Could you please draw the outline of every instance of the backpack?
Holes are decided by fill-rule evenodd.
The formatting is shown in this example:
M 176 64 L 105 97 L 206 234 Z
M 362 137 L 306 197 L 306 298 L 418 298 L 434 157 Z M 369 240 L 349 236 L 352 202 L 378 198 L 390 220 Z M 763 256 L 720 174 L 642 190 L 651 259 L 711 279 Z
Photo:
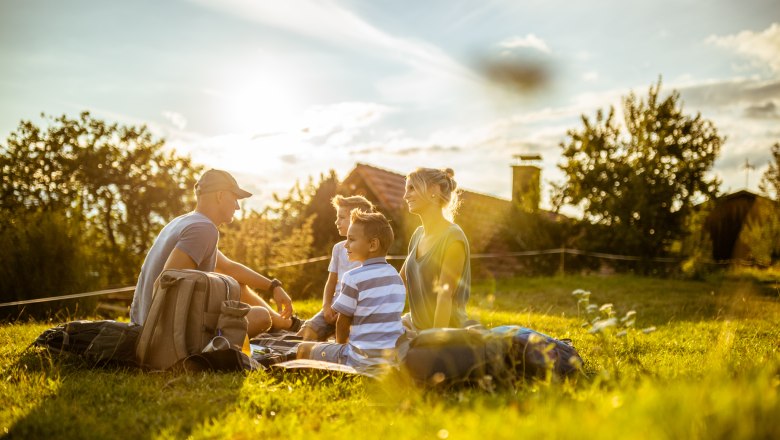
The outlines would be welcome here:
M 583 361 L 569 339 L 563 339 L 559 340 L 531 329 L 513 325 L 494 327 L 490 332 L 504 338 L 510 342 L 507 358 L 510 367 L 518 377 L 533 378 L 544 378 L 549 370 L 557 380 L 572 375 L 580 371 Z
M 495 385 L 510 385 L 519 379 L 544 378 L 548 370 L 557 378 L 569 376 L 580 371 L 582 359 L 569 341 L 556 339 L 533 330 L 517 326 L 502 326 L 489 330 L 478 325 L 465 328 L 440 328 L 423 330 L 411 339 L 402 363 L 403 368 L 415 382 L 436 386 L 477 385 L 489 388 Z
M 233 278 L 221 274 L 191 270 L 168 269 L 162 272 L 155 283 L 153 294 L 152 303 L 136 347 L 136 356 L 139 366 L 155 370 L 166 370 L 193 354 L 200 353 L 216 335 L 227 337 L 233 347 L 241 348 L 247 333 L 247 316 L 250 306 L 240 302 L 240 286 Z
M 45 348 L 53 353 L 69 353 L 78 355 L 95 365 L 117 364 L 123 366 L 135 366 L 135 348 L 138 337 L 141 331 L 141 326 L 112 320 L 96 321 L 81 320 L 69 322 L 46 330 L 34 341 L 33 345 Z
M 508 345 L 506 339 L 477 328 L 436 328 L 421 331 L 409 341 L 409 346 L 402 361 L 402 368 L 418 383 L 437 386 L 447 386 L 459 384 L 480 384 L 488 375 L 491 379 L 506 380 L 508 372 L 505 360 Z

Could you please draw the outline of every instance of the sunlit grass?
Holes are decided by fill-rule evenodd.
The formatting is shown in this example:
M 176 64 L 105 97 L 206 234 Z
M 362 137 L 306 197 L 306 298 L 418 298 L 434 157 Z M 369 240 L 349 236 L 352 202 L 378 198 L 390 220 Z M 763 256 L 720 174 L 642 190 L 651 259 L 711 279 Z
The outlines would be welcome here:
M 488 326 L 521 324 L 554 336 L 572 338 L 585 361 L 585 377 L 569 382 L 518 382 L 516 387 L 488 392 L 482 389 L 423 390 L 398 375 L 381 382 L 360 378 L 273 374 L 259 371 L 248 374 L 145 374 L 134 370 L 90 369 L 72 357 L 53 358 L 37 349 L 25 351 L 26 346 L 50 324 L 29 323 L 0 326 L 0 427 L 16 438 L 326 438 L 434 438 L 446 439 L 579 438 L 780 438 L 780 347 L 780 300 L 760 284 L 740 278 L 698 282 L 621 277 L 518 278 L 475 285 L 470 313 Z M 571 292 L 576 289 L 590 290 L 592 304 L 612 303 L 618 317 L 633 309 L 637 312 L 635 327 L 621 338 L 612 329 L 603 334 L 591 334 Z M 295 303 L 300 316 L 311 316 L 320 306 L 317 300 Z M 657 330 L 646 334 L 640 330 L 652 326 Z

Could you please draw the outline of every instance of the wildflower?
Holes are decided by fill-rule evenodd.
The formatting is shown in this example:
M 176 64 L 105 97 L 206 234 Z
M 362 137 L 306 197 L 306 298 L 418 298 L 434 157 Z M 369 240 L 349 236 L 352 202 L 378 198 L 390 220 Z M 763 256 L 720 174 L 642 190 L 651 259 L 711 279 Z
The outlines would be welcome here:
M 621 321 L 625 327 L 632 327 L 635 323 L 636 312 L 632 310 L 628 312 L 627 312 L 625 316 L 621 319 Z
M 656 327 L 654 326 L 650 326 L 652 327 L 648 327 L 644 329 L 642 329 L 642 331 L 643 333 L 648 334 L 656 331 Z
M 587 299 L 590 295 L 591 293 L 592 292 L 581 289 L 577 289 L 572 292 L 572 295 L 578 297 L 582 297 L 583 299 Z
M 614 318 L 610 318 L 608 319 L 600 320 L 593 324 L 593 325 L 589 331 L 589 333 L 595 334 L 596 333 L 600 333 L 604 332 L 607 328 L 616 326 L 618 321 Z

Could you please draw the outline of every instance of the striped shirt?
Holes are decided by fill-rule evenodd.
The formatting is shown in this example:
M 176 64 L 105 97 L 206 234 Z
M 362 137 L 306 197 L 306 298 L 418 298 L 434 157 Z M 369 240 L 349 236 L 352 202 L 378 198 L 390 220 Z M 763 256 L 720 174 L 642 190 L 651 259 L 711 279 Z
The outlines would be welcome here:
M 397 271 L 383 257 L 367 259 L 361 267 L 345 272 L 341 292 L 332 305 L 333 309 L 339 313 L 352 318 L 347 347 L 348 365 L 355 367 L 365 367 L 394 361 L 396 341 L 403 331 L 401 316 L 405 303 L 406 293 L 402 280 Z

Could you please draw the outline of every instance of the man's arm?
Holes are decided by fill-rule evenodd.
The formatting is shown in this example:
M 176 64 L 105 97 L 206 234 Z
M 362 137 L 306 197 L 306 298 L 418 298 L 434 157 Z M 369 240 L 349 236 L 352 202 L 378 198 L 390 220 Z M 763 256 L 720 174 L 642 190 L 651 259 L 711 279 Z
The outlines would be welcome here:
M 323 293 L 323 308 L 322 308 L 325 320 L 330 324 L 334 324 L 337 314 L 331 308 L 338 280 L 338 274 L 330 271 Z
M 166 261 L 164 266 L 164 270 L 169 269 L 196 269 L 197 266 L 194 260 L 186 253 L 178 248 L 174 248 Z
M 353 318 L 352 316 L 347 316 L 343 313 L 339 313 L 336 322 L 336 328 L 335 339 L 337 343 L 344 344 L 348 342 L 349 333 Z
M 464 243 L 457 241 L 451 244 L 446 248 L 438 283 L 433 286 L 437 296 L 437 299 L 433 325 L 436 328 L 449 327 L 452 310 L 453 296 L 458 286 L 463 275 L 462 271 L 465 263 L 466 256 Z
M 244 265 L 231 260 L 220 251 L 217 251 L 216 273 L 217 272 L 230 276 L 240 283 L 252 287 L 262 290 L 268 290 L 271 285 L 271 281 L 266 277 L 260 274 Z M 280 286 L 275 288 L 272 294 L 280 315 L 284 318 L 290 318 L 293 313 L 293 309 L 291 300 L 289 296 L 283 288 Z

